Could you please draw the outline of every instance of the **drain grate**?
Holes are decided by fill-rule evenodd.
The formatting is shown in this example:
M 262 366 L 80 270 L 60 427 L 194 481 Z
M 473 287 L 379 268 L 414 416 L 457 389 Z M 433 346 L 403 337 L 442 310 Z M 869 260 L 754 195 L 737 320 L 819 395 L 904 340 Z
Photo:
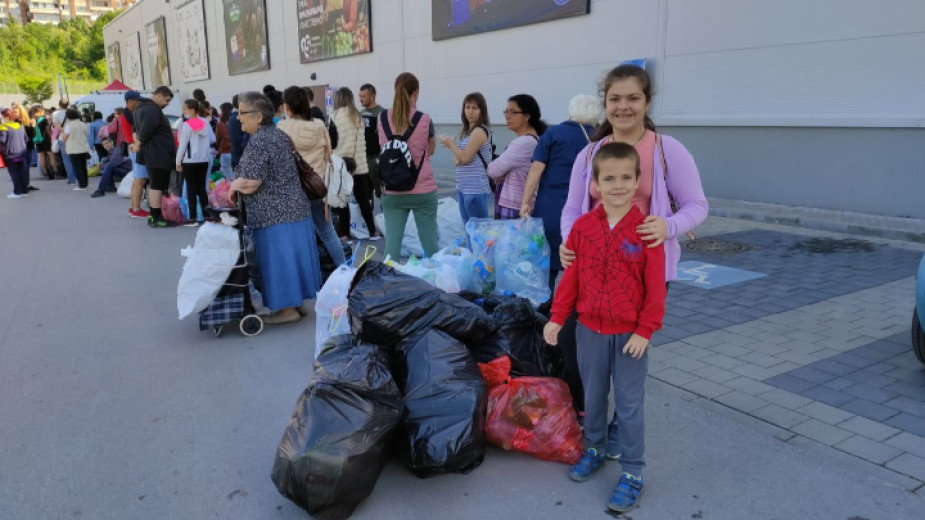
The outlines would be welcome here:
M 706 238 L 698 238 L 692 241 L 684 242 L 683 247 L 689 251 L 717 255 L 726 255 L 735 254 L 760 249 L 757 245 L 731 241 Z
M 853 239 L 817 238 L 812 238 L 797 243 L 789 248 L 792 250 L 800 250 L 811 253 L 818 253 L 825 254 L 841 252 L 873 252 L 876 248 L 875 244 L 863 240 Z

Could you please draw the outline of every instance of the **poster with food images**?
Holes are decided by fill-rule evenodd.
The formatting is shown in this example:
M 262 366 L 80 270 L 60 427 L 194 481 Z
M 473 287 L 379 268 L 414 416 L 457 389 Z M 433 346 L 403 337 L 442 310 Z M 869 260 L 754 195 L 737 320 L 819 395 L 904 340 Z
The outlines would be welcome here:
M 166 20 L 163 16 L 146 25 L 146 41 L 145 45 L 148 62 L 146 68 L 149 80 L 148 87 L 154 89 L 160 86 L 169 86 L 171 82 L 166 29 Z
M 179 50 L 181 76 L 184 82 L 190 82 L 208 79 L 210 75 L 206 30 L 202 0 L 194 0 L 178 7 L 175 12 L 176 39 Z
M 136 32 L 123 40 L 122 44 L 124 61 L 122 70 L 123 72 L 123 83 L 135 90 L 145 90 L 144 82 L 140 41 L 140 33 Z
M 590 0 L 432 0 L 432 37 L 434 41 L 548 21 L 587 14 L 590 12 Z
M 114 42 L 108 46 L 106 52 L 106 61 L 110 82 L 115 81 L 122 81 L 123 79 L 121 59 L 120 48 L 118 42 Z
M 371 9 L 369 0 L 297 0 L 296 7 L 301 64 L 371 52 L 372 51 L 370 27 Z
M 267 31 L 266 8 L 266 0 L 223 0 L 223 11 L 227 62 L 229 74 L 233 75 L 270 69 Z

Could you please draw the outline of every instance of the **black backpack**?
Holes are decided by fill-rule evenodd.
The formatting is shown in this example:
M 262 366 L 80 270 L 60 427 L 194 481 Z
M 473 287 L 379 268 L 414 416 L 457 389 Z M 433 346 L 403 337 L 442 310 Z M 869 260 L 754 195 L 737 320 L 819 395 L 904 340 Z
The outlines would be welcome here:
M 379 157 L 379 177 L 384 189 L 391 191 L 411 191 L 416 184 L 420 170 L 426 156 L 426 151 L 422 156 L 421 161 L 416 165 L 407 141 L 413 133 L 423 114 L 418 111 L 413 115 L 410 126 L 403 135 L 397 137 L 393 135 L 388 120 L 388 111 L 383 111 L 380 115 L 380 122 L 387 139 L 381 150 Z
M 488 137 L 488 141 L 490 145 L 491 155 L 491 159 L 492 161 L 498 158 L 499 156 L 496 152 L 496 146 L 493 142 L 492 133 L 486 125 L 479 126 L 485 131 Z M 487 171 L 488 163 L 482 155 L 480 149 L 476 154 L 483 164 L 483 166 Z M 493 185 L 494 181 L 490 179 L 490 183 Z M 491 190 L 494 191 L 494 185 Z

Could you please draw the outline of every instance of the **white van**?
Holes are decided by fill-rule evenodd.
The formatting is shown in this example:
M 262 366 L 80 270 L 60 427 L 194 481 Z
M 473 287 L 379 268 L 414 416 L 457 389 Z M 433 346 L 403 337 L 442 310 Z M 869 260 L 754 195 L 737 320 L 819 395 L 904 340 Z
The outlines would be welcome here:
M 104 119 L 110 115 L 116 108 L 125 106 L 124 95 L 126 90 L 99 90 L 80 97 L 73 101 L 72 105 L 82 113 L 85 109 L 92 114 L 97 111 L 102 113 Z M 170 103 L 164 109 L 164 113 L 170 120 L 172 128 L 176 120 L 180 119 L 182 115 L 181 101 L 175 90 L 175 94 Z M 142 96 L 146 97 L 150 97 L 153 91 L 141 91 Z

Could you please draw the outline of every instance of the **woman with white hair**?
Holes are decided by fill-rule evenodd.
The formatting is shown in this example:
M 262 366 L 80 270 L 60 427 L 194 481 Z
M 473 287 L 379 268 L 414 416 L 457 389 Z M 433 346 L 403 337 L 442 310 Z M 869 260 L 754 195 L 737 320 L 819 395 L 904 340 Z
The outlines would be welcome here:
M 590 138 L 602 117 L 600 103 L 595 97 L 588 95 L 577 95 L 570 100 L 568 108 L 568 120 L 557 125 L 552 126 L 540 137 L 533 155 L 533 161 L 526 180 L 520 212 L 521 217 L 535 216 L 543 219 L 546 237 L 552 251 L 556 252 L 562 242 L 560 231 L 560 217 L 567 199 L 571 172 L 576 156 L 590 142 Z M 557 254 L 552 254 L 550 260 L 549 288 L 553 292 L 556 278 L 561 271 L 562 267 Z M 533 205 L 533 195 L 537 195 Z

